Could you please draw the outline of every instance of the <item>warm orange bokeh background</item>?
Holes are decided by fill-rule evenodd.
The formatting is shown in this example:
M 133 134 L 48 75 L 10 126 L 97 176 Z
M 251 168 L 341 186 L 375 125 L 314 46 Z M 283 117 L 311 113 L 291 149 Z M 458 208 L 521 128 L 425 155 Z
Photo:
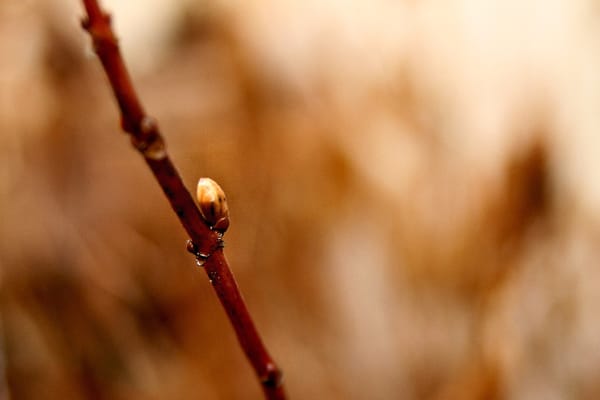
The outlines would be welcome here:
M 271 1 L 115 0 L 108 3 L 138 90 L 149 113 L 159 120 L 173 158 L 190 189 L 201 175 L 218 180 L 228 194 L 233 223 L 226 237 L 228 258 L 266 343 L 285 371 L 291 399 L 599 399 L 600 323 L 596 307 L 600 298 L 600 27 L 597 1 L 570 0 L 544 1 Z M 148 170 L 119 129 L 118 115 L 105 78 L 77 19 L 83 14 L 78 1 L 2 0 L 0 8 L 0 399 L 262 399 L 259 387 L 203 271 L 185 250 L 186 237 Z

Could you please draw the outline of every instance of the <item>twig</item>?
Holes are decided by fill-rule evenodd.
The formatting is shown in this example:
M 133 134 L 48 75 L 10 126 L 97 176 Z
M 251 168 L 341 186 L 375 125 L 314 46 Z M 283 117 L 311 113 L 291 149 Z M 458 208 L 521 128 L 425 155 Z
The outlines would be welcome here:
M 133 145 L 143 156 L 191 240 L 191 247 L 195 253 L 203 255 L 204 268 L 214 289 L 232 324 L 240 344 L 260 380 L 266 399 L 273 400 L 285 400 L 286 396 L 282 382 L 282 373 L 267 351 L 255 327 L 223 252 L 220 232 L 210 229 L 203 219 L 197 206 L 183 183 L 166 150 L 164 140 L 154 119 L 147 116 L 136 94 L 119 49 L 117 40 L 111 27 L 110 16 L 103 11 L 96 0 L 82 0 L 88 16 L 82 20 L 82 27 L 88 31 L 93 41 L 94 48 L 105 70 L 121 112 L 121 125 L 123 130 L 129 134 Z

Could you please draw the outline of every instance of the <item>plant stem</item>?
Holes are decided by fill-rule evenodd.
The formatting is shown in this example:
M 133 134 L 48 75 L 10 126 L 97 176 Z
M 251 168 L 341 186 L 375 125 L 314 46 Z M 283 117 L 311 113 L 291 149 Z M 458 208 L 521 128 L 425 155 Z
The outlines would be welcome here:
M 130 136 L 133 146 L 141 153 L 169 201 L 198 253 L 209 255 L 204 264 L 204 268 L 215 291 L 233 327 L 242 348 L 260 380 L 266 399 L 271 400 L 285 400 L 286 396 L 282 382 L 282 373 L 267 351 L 256 329 L 231 270 L 223 253 L 220 235 L 208 227 L 202 218 L 199 209 L 184 185 L 178 172 L 168 156 L 164 140 L 154 119 L 146 115 L 133 86 L 119 49 L 118 43 L 110 24 L 110 16 L 103 11 L 96 0 L 82 0 L 87 14 L 81 25 L 91 36 L 95 51 L 101 62 L 108 78 L 121 113 L 121 126 Z

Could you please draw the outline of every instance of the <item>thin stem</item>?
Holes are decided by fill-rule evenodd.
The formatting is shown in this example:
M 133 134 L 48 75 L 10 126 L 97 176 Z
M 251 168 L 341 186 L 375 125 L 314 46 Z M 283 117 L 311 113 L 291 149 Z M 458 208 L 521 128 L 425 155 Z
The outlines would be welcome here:
M 147 116 L 135 91 L 119 49 L 117 40 L 111 27 L 109 14 L 104 13 L 96 0 L 82 0 L 87 14 L 81 25 L 91 36 L 95 51 L 101 62 L 108 78 L 121 112 L 121 126 L 130 136 L 133 146 L 141 153 L 193 243 L 194 247 L 198 253 L 210 255 L 204 262 L 205 271 L 233 327 L 242 348 L 260 380 L 266 399 L 271 400 L 285 400 L 286 396 L 282 382 L 282 373 L 267 351 L 256 329 L 231 270 L 223 253 L 220 235 L 206 225 L 197 206 L 168 155 L 163 137 L 154 119 Z

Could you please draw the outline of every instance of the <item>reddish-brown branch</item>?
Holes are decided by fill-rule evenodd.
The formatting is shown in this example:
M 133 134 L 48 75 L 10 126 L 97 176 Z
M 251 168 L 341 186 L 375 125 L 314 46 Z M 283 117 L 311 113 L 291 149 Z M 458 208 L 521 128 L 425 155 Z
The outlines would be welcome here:
M 204 267 L 212 285 L 231 322 L 241 346 L 259 378 L 266 398 L 270 400 L 282 400 L 286 398 L 282 382 L 282 374 L 267 351 L 257 331 L 223 253 L 219 234 L 208 227 L 203 220 L 199 210 L 167 154 L 163 138 L 155 121 L 146 114 L 137 96 L 120 52 L 117 40 L 112 30 L 109 15 L 103 12 L 96 0 L 82 0 L 87 13 L 82 25 L 90 34 L 97 54 L 105 70 L 121 112 L 121 123 L 123 130 L 129 133 L 133 145 L 143 156 L 192 241 L 194 250 L 209 257 L 204 261 Z

